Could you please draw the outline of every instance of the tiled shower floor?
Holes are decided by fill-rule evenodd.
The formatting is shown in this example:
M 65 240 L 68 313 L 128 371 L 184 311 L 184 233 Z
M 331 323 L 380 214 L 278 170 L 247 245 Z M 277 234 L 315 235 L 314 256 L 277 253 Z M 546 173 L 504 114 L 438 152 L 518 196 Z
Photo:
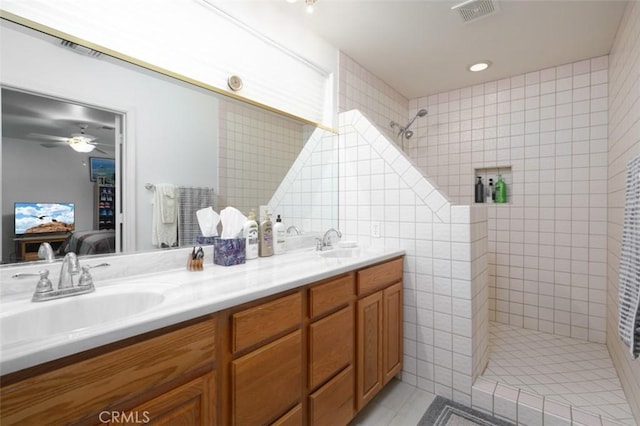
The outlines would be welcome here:
M 628 403 L 605 345 L 496 323 L 490 323 L 490 352 L 488 365 L 482 377 L 500 383 L 532 393 L 544 396 L 545 401 L 550 399 L 627 425 L 636 425 Z

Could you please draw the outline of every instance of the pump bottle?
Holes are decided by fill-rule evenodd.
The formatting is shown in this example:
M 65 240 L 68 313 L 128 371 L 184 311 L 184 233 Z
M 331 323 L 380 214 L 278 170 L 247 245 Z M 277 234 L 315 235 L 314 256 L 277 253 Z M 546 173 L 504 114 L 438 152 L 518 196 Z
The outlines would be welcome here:
M 259 257 L 268 257 L 273 255 L 273 229 L 271 220 L 267 211 L 265 214 L 263 221 L 259 224 Z

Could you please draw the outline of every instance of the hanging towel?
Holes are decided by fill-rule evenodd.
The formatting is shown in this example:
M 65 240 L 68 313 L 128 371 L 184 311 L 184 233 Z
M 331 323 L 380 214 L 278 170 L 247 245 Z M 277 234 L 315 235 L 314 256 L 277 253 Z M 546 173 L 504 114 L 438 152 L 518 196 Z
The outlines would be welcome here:
M 627 164 L 626 192 L 620 261 L 619 284 L 619 316 L 618 327 L 620 336 L 625 345 L 629 348 L 633 358 L 637 358 L 640 353 L 640 156 Z
M 193 246 L 197 238 L 200 234 L 200 230 L 197 218 L 197 211 L 206 207 L 213 207 L 214 199 L 214 192 L 212 188 L 198 187 L 178 187 L 178 239 L 180 247 L 189 246 Z
M 155 189 L 153 201 L 152 234 L 152 245 L 159 247 L 169 247 L 176 246 L 178 239 L 177 235 L 178 227 L 178 197 L 177 186 L 170 184 L 163 183 L 155 185 Z

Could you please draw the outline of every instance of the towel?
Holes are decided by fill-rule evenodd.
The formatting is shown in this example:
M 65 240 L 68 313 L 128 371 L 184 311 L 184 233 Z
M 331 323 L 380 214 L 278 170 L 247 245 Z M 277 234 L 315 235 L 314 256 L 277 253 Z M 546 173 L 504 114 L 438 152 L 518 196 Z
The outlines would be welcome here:
M 159 247 L 169 247 L 176 246 L 178 241 L 177 233 L 178 229 L 178 223 L 177 188 L 174 184 L 156 184 L 153 201 L 152 234 L 152 245 Z
M 637 358 L 640 354 L 640 156 L 628 163 L 627 170 L 626 191 L 619 276 L 619 309 L 618 328 L 619 334 L 624 344 L 628 347 L 633 358 Z
M 212 188 L 200 187 L 178 187 L 178 238 L 180 247 L 196 245 L 196 240 L 200 233 L 200 229 L 197 218 L 197 211 L 206 207 L 213 207 L 214 199 L 214 192 Z

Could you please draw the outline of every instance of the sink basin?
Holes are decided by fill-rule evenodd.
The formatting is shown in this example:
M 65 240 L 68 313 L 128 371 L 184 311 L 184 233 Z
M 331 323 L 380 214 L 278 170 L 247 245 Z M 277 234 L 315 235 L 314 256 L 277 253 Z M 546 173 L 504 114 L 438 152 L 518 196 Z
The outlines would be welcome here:
M 320 252 L 319 255 L 326 258 L 351 258 L 360 256 L 360 249 L 356 247 L 357 248 L 338 248 L 326 251 Z
M 0 315 L 0 331 L 1 347 L 23 341 L 31 341 L 55 335 L 77 331 L 86 328 L 116 321 L 138 314 L 159 305 L 166 299 L 162 292 L 145 289 L 122 291 L 107 291 L 101 292 L 99 288 L 95 293 L 44 302 L 23 304 Z

